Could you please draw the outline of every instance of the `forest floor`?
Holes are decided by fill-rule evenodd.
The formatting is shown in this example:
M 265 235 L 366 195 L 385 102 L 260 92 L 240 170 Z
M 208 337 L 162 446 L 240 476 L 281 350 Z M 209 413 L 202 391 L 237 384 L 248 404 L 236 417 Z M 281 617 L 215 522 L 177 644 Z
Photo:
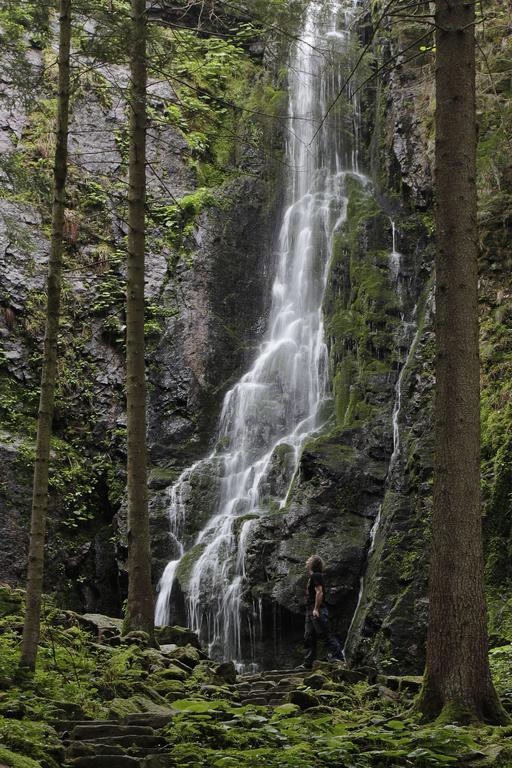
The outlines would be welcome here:
M 218 664 L 200 650 L 187 630 L 163 630 L 160 650 L 150 649 L 144 633 L 133 633 L 121 640 L 119 620 L 78 615 L 46 601 L 37 672 L 33 679 L 20 682 L 16 679 L 23 611 L 23 592 L 0 586 L 0 765 L 12 768 L 55 768 L 66 765 L 83 768 L 276 768 L 291 766 L 303 768 L 386 768 L 448 766 L 459 768 L 512 768 L 512 727 L 473 726 L 465 728 L 447 724 L 421 724 L 414 710 L 414 697 L 421 679 L 412 677 L 377 676 L 318 661 L 312 673 L 285 670 L 237 676 L 232 663 Z M 512 645 L 492 650 L 491 659 L 495 681 L 506 707 L 512 712 Z

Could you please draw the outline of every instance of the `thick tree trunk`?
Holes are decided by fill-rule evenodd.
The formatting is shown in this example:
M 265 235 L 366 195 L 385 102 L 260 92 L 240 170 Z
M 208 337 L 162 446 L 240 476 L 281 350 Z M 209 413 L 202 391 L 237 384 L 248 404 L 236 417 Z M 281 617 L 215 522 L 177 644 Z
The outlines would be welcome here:
M 429 617 L 425 679 L 419 705 L 426 719 L 437 717 L 454 722 L 480 720 L 499 724 L 507 720 L 493 687 L 489 668 L 483 572 L 480 485 L 480 380 L 477 280 L 475 64 L 474 4 L 463 0 L 436 0 L 437 43 L 436 64 L 436 180 L 437 202 L 436 218 L 437 238 L 436 276 L 436 372 L 437 382 L 435 412 L 436 455 L 434 473 L 432 534 L 432 558 L 429 589 Z
M 128 451 L 128 561 L 129 583 L 128 602 L 125 630 L 144 630 L 153 638 L 154 634 L 148 511 L 147 488 L 146 405 L 144 314 L 145 241 L 146 155 L 146 0 L 131 0 L 133 38 L 131 52 L 130 144 L 128 216 L 127 316 L 127 429 Z
M 44 547 L 48 497 L 48 476 L 57 364 L 57 350 L 60 308 L 63 228 L 64 224 L 69 111 L 70 55 L 71 27 L 71 0 L 60 0 L 60 22 L 57 137 L 54 170 L 54 196 L 52 214 L 51 250 L 49 262 L 47 285 L 47 312 L 38 421 L 30 539 L 28 562 L 27 599 L 20 667 L 35 670 L 40 628 L 41 597 L 43 581 Z

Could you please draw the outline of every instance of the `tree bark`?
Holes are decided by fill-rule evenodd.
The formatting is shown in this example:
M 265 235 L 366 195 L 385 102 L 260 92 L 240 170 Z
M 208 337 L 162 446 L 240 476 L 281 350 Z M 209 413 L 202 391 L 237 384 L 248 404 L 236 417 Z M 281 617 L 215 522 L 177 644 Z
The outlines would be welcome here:
M 427 720 L 437 717 L 447 721 L 463 723 L 479 720 L 494 723 L 504 723 L 507 717 L 498 700 L 490 677 L 483 571 L 480 484 L 480 375 L 479 352 L 477 237 L 474 3 L 461 0 L 436 0 L 436 219 L 437 241 L 436 270 L 436 376 L 435 429 L 436 451 L 434 470 L 432 534 L 432 556 L 429 587 L 429 613 L 425 678 L 418 706 Z
M 130 147 L 129 164 L 127 299 L 127 391 L 128 503 L 128 562 L 129 584 L 127 613 L 124 631 L 143 630 L 154 639 L 154 612 L 151 571 L 147 490 L 146 401 L 144 321 L 145 233 L 146 166 L 146 92 L 147 82 L 146 59 L 146 0 L 131 0 L 132 31 L 133 35 L 131 49 Z
M 71 8 L 71 0 L 60 0 L 60 13 L 57 136 L 54 169 L 54 196 L 52 210 L 51 248 L 47 282 L 47 309 L 36 446 L 30 540 L 28 562 L 26 609 L 20 663 L 21 668 L 35 669 L 40 630 L 41 599 L 43 583 L 44 549 L 46 522 L 48 503 L 48 482 L 50 450 L 57 366 L 57 353 L 60 307 L 63 237 L 67 168 L 70 82 Z

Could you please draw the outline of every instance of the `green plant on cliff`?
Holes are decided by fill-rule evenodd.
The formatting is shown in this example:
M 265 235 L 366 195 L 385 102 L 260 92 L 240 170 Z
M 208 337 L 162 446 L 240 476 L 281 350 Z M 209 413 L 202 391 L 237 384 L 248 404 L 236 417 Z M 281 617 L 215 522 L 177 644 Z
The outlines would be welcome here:
M 357 180 L 348 178 L 346 192 L 348 198 L 346 222 L 343 229 L 335 238 L 330 268 L 330 275 L 325 304 L 327 318 L 326 331 L 330 341 L 330 353 L 333 370 L 333 390 L 337 423 L 342 426 L 365 421 L 372 415 L 373 408 L 366 398 L 365 389 L 372 376 L 391 371 L 393 363 L 393 345 L 398 319 L 399 306 L 397 295 L 390 281 L 389 254 L 376 244 L 383 241 L 390 223 L 369 191 L 364 189 Z M 368 232 L 373 245 L 368 247 Z M 380 236 L 375 237 L 372 232 L 378 232 Z

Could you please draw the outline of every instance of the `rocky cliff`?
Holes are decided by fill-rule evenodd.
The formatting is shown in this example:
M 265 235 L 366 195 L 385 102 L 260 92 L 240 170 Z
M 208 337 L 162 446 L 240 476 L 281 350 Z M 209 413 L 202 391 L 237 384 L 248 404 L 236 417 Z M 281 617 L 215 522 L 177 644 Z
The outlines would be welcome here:
M 258 15 L 247 32 L 250 16 L 207 19 L 206 27 L 195 30 L 182 8 L 168 6 L 162 23 L 191 24 L 183 49 L 162 26 L 156 39 L 164 64 L 162 77 L 150 81 L 148 246 L 146 275 L 149 401 L 148 432 L 155 580 L 169 557 L 165 496 L 159 493 L 190 462 L 208 449 L 223 393 L 246 362 L 264 323 L 273 259 L 273 228 L 279 197 L 281 139 L 278 115 L 283 107 L 278 73 L 271 57 L 280 55 L 279 41 L 263 36 L 263 22 Z M 126 229 L 123 192 L 126 181 L 126 67 L 111 62 L 106 44 L 91 68 L 85 55 L 80 59 L 70 135 L 70 171 L 62 323 L 48 541 L 47 586 L 72 606 L 119 613 L 126 585 L 123 510 L 125 446 L 124 364 L 124 253 Z M 5 11 L 1 21 L 11 37 L 12 59 L 23 62 L 28 74 L 25 82 L 10 71 L 2 90 L 2 167 L 0 211 L 0 329 L 2 344 L 0 363 L 1 452 L 5 469 L 1 493 L 0 578 L 14 584 L 23 582 L 28 535 L 39 367 L 43 329 L 53 137 L 55 57 L 52 29 L 47 17 L 14 18 Z M 94 39 L 95 20 L 79 18 L 76 33 Z M 219 102 L 212 105 L 208 89 L 215 80 Z M 216 32 L 230 23 L 233 40 Z M 179 91 L 177 72 L 186 82 Z
M 335 240 L 324 307 L 331 371 L 332 400 L 326 429 L 307 443 L 284 510 L 272 510 L 252 531 L 247 551 L 244 610 L 260 630 L 251 638 L 258 658 L 272 664 L 300 651 L 304 560 L 315 549 L 326 558 L 333 621 L 351 659 L 390 670 L 421 671 L 427 602 L 428 519 L 431 500 L 433 359 L 432 237 L 433 53 L 420 20 L 392 18 L 378 24 L 380 6 L 361 4 L 357 44 L 370 46 L 361 96 L 361 156 L 369 184 L 347 181 L 347 221 Z M 155 580 L 173 554 L 167 524 L 169 489 L 181 470 L 209 451 L 223 395 L 246 365 L 265 327 L 281 181 L 282 121 L 285 73 L 279 70 L 286 50 L 264 40 L 236 43 L 220 76 L 225 99 L 242 98 L 246 112 L 231 111 L 188 92 L 176 94 L 176 71 L 153 83 L 150 135 L 150 235 L 147 288 L 151 517 Z M 59 384 L 46 585 L 71 607 L 119 613 L 125 589 L 124 550 L 123 248 L 125 232 L 122 197 L 126 166 L 125 107 L 121 96 L 127 70 L 106 60 L 83 80 L 75 99 L 71 139 L 72 161 Z M 6 78 L 1 106 L 0 297 L 0 366 L 1 452 L 5 469 L 0 491 L 0 579 L 17 584 L 24 578 L 48 240 L 48 199 L 52 146 L 51 30 L 42 21 L 40 32 L 28 39 L 21 19 L 14 55 L 21 55 L 37 87 L 30 92 L 14 76 Z M 510 280 L 510 87 L 508 19 L 500 5 L 495 2 L 482 40 L 479 75 L 483 469 L 487 572 L 493 642 L 511 641 L 510 596 L 511 437 L 511 361 L 512 287 Z M 194 56 L 219 64 L 216 31 L 208 28 L 182 54 L 166 44 L 191 78 Z M 192 539 L 206 515 L 214 478 L 197 478 L 189 535 Z M 276 489 L 287 459 L 285 451 L 274 457 Z M 203 89 L 219 75 L 218 69 L 195 86 Z

